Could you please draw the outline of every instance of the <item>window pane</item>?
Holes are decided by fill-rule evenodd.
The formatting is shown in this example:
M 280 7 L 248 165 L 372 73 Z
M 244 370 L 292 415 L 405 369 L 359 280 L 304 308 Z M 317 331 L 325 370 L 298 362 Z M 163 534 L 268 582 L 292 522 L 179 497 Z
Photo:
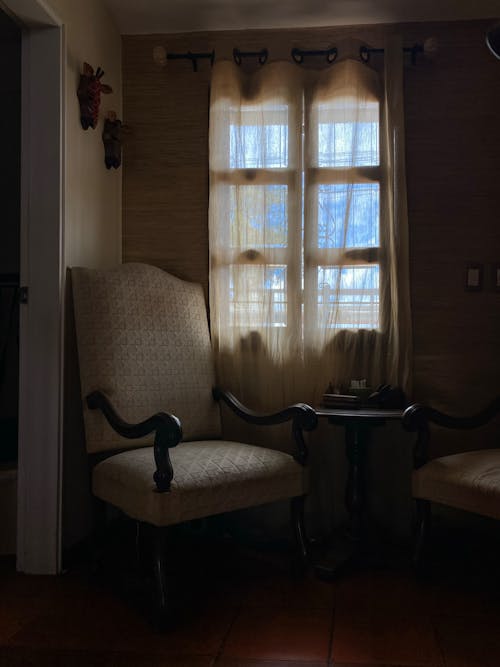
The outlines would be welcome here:
M 287 323 L 286 283 L 287 275 L 286 266 L 278 265 L 231 265 L 230 270 L 230 320 L 234 326 L 248 328 L 268 326 L 279 327 L 285 327 Z
M 380 325 L 379 304 L 379 265 L 374 265 L 334 267 L 322 266 L 318 267 L 318 326 L 327 328 L 344 329 L 378 329 Z
M 379 102 L 371 101 L 360 105 L 358 101 L 343 98 L 329 105 L 320 105 L 317 110 L 318 130 L 318 144 L 317 167 L 344 167 L 375 166 L 379 164 Z
M 287 247 L 287 185 L 251 186 L 230 186 L 230 213 L 231 247 L 244 249 L 270 247 Z
M 249 108 L 238 113 L 231 114 L 234 119 L 230 126 L 230 168 L 246 169 L 263 168 L 284 168 L 288 166 L 288 108 L 284 105 L 279 107 L 268 108 Z
M 318 186 L 318 248 L 335 248 L 378 247 L 380 242 L 379 235 L 379 214 L 380 206 L 379 183 L 358 183 L 356 184 L 334 184 Z

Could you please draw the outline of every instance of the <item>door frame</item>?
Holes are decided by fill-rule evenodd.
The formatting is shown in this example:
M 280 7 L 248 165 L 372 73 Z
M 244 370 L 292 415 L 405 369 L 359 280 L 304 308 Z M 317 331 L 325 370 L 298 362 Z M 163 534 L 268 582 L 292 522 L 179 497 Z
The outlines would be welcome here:
M 19 424 L 17 521 L 17 570 L 27 573 L 54 574 L 61 571 L 61 475 L 62 463 L 64 275 L 64 187 L 65 49 L 64 26 L 43 0 L 3 0 L 3 8 L 22 25 L 21 112 L 21 230 L 20 285 L 27 288 L 27 302 L 20 305 Z

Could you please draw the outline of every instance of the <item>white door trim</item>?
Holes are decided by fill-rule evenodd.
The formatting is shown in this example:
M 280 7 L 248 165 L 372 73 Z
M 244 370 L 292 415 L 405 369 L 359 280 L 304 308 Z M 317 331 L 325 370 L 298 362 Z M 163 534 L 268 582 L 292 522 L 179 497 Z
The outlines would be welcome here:
M 64 262 L 63 225 L 64 169 L 64 98 L 65 60 L 64 29 L 43 2 L 38 0 L 4 0 L 4 6 L 26 26 L 22 40 L 22 105 L 21 208 L 21 286 L 28 286 L 28 303 L 20 306 L 20 365 L 17 536 L 17 569 L 27 573 L 52 574 L 61 570 L 61 469 L 62 447 L 63 330 L 64 314 L 63 283 Z

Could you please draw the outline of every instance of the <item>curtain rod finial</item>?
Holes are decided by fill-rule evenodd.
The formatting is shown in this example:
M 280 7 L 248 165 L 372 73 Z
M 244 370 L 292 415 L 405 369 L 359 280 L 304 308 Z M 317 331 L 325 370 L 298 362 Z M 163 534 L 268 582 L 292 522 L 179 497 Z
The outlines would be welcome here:
M 498 59 L 500 59 L 500 22 L 488 29 L 486 36 L 486 44 L 491 53 Z

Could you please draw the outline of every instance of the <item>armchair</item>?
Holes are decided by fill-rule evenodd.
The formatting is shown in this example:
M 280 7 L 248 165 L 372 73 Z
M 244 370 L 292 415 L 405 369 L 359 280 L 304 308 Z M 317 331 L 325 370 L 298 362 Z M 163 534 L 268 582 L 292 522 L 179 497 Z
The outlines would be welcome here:
M 485 516 L 500 519 L 500 449 L 488 449 L 469 451 L 429 460 L 430 424 L 451 429 L 474 429 L 485 425 L 500 413 L 500 396 L 479 413 L 469 417 L 453 417 L 425 405 L 413 404 L 406 409 L 403 416 L 403 426 L 410 431 L 417 432 L 417 439 L 414 451 L 414 470 L 412 476 L 412 495 L 416 502 L 416 537 L 414 559 L 417 570 L 422 567 L 427 544 L 430 525 L 431 503 L 436 503 Z
M 205 302 L 201 286 L 185 282 L 153 266 L 131 263 L 109 270 L 71 269 L 87 451 L 91 458 L 91 491 L 98 501 L 112 505 L 137 522 L 149 524 L 154 532 L 154 564 L 157 610 L 163 617 L 169 606 L 165 573 L 165 528 L 190 520 L 290 498 L 294 534 L 300 561 L 305 564 L 308 557 L 303 518 L 303 506 L 307 488 L 307 451 L 302 432 L 314 429 L 317 423 L 316 413 L 306 404 L 295 404 L 273 415 L 259 415 L 247 409 L 230 393 L 214 387 L 214 370 Z M 267 425 L 290 421 L 296 450 L 294 455 L 258 446 L 223 439 L 219 406 L 220 400 L 248 423 Z

